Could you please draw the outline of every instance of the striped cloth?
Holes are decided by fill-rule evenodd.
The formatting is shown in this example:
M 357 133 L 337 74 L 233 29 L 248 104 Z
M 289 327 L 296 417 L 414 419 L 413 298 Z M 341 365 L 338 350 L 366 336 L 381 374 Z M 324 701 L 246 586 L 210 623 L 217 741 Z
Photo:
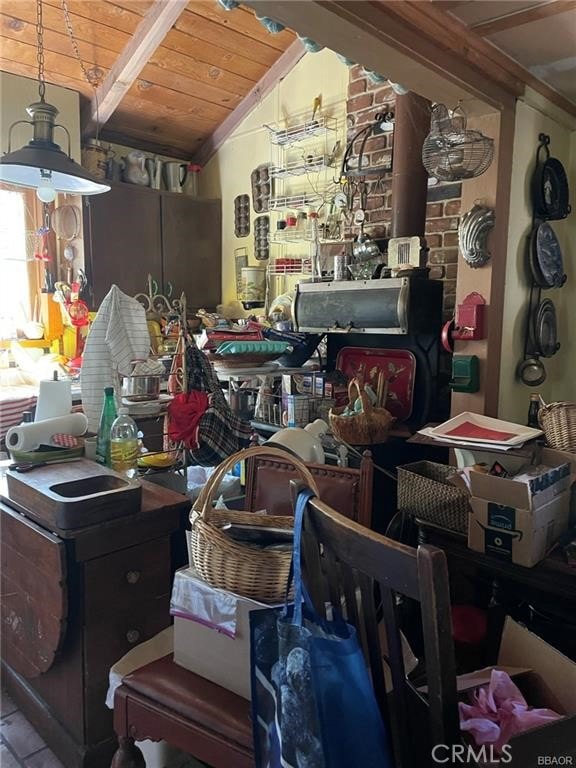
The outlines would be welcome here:
M 4 440 L 6 434 L 9 428 L 22 423 L 22 416 L 23 412 L 32 410 L 36 407 L 38 387 L 30 385 L 7 386 L 2 385 L 0 395 L 0 440 Z
M 132 369 L 131 361 L 148 357 L 150 346 L 150 339 L 144 307 L 135 299 L 124 293 L 114 284 L 103 300 L 89 333 L 84 351 L 80 377 L 83 410 L 88 419 L 88 429 L 97 433 L 104 397 L 104 388 L 112 386 L 117 389 L 117 402 L 120 402 L 119 375 L 129 375 Z

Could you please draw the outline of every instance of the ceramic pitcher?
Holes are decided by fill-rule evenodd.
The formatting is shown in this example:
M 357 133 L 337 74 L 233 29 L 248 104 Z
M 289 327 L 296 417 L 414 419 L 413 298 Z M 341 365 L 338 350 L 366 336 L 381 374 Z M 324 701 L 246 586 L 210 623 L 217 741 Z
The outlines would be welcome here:
M 187 174 L 187 164 L 173 161 L 164 162 L 164 172 L 167 191 L 182 193 Z

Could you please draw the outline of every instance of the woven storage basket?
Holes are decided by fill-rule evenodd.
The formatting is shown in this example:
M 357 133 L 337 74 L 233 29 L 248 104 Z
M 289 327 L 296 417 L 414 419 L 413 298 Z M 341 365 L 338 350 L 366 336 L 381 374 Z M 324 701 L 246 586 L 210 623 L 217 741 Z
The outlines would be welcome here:
M 302 478 L 315 494 L 319 495 L 316 483 L 311 473 L 301 461 L 282 450 L 267 446 L 249 448 L 233 455 L 224 461 L 211 476 L 193 505 L 191 513 L 191 548 L 194 567 L 203 579 L 212 585 L 261 602 L 282 602 L 285 598 L 292 556 L 292 551 L 265 550 L 235 542 L 218 527 L 227 522 L 289 529 L 293 527 L 292 516 L 256 515 L 252 512 L 240 512 L 229 510 L 217 510 L 212 507 L 214 497 L 224 476 L 237 462 L 255 456 L 265 456 L 291 462 Z
M 386 408 L 373 406 L 367 394 L 356 379 L 351 379 L 348 389 L 349 399 L 349 406 L 330 409 L 329 419 L 333 435 L 340 441 L 353 445 L 369 445 L 386 442 L 390 428 L 395 419 Z M 342 415 L 347 408 L 353 408 L 358 397 L 362 403 L 362 411 L 351 415 Z
M 420 461 L 398 467 L 398 510 L 402 512 L 431 522 L 441 527 L 463 533 L 468 532 L 469 495 L 464 491 L 452 485 L 447 479 L 450 474 L 454 472 L 454 467 L 426 461 Z
M 563 401 L 547 404 L 542 404 L 538 414 L 539 423 L 545 434 L 546 440 L 549 446 L 557 450 L 576 452 L 576 403 Z

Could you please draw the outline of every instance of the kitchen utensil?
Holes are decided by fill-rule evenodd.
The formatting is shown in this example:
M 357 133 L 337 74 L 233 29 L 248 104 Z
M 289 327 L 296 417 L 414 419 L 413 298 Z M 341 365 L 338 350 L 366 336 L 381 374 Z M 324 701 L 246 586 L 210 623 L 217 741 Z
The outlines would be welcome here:
M 11 463 L 8 467 L 8 469 L 21 473 L 30 471 L 37 468 L 55 464 L 67 463 L 80 461 L 82 457 L 75 457 L 73 458 L 56 458 L 53 460 L 46 460 L 39 462 L 26 462 L 22 461 Z
M 54 209 L 50 220 L 51 226 L 58 238 L 66 241 L 70 241 L 79 237 L 81 229 L 81 211 L 77 206 L 69 204 L 65 204 Z
M 539 386 L 546 380 L 546 371 L 542 362 L 536 357 L 529 357 L 520 362 L 518 369 L 518 376 L 523 383 L 527 386 Z
M 138 402 L 154 400 L 158 399 L 160 391 L 161 375 L 133 375 L 122 377 L 122 397 L 131 402 Z
M 241 269 L 241 301 L 254 302 L 264 303 L 266 294 L 266 267 L 246 267 Z
M 458 238 L 460 250 L 465 261 L 473 268 L 482 267 L 491 257 L 487 247 L 487 240 L 495 221 L 495 214 L 494 209 L 485 206 L 475 205 L 462 218 L 458 230 Z
M 145 165 L 145 154 L 139 150 L 132 150 L 125 156 L 124 161 L 123 177 L 125 182 L 143 186 L 149 186 L 149 175 Z
M 532 199 L 535 216 L 542 219 L 551 220 L 563 219 L 572 211 L 569 202 L 569 188 L 566 173 L 561 162 L 555 158 L 551 158 L 549 149 L 550 139 L 548 135 L 541 133 L 539 137 L 539 146 L 537 152 L 537 164 L 532 179 Z
M 441 343 L 446 352 L 452 354 L 454 351 L 454 342 L 452 334 L 455 328 L 455 318 L 453 318 L 446 322 L 443 327 L 441 333 Z
M 382 372 L 384 385 L 387 385 L 387 397 L 381 404 L 394 416 L 401 421 L 408 419 L 412 413 L 416 367 L 416 358 L 410 350 L 363 347 L 343 347 L 338 353 L 336 360 L 336 368 L 341 371 L 349 378 L 359 377 L 372 387 L 374 391 L 378 393 L 378 377 Z
M 234 233 L 236 237 L 246 237 L 250 232 L 250 198 L 248 194 L 244 194 L 234 197 Z
M 167 190 L 171 192 L 182 193 L 188 170 L 188 164 L 172 161 L 164 162 L 164 174 Z
M 92 461 L 81 459 L 74 462 L 43 466 L 36 471 L 22 474 L 10 471 L 6 473 L 9 498 L 30 512 L 30 516 L 60 529 L 69 529 L 82 527 L 136 512 L 140 509 L 142 488 L 139 482 L 129 481 L 117 473 Z
M 534 280 L 538 286 L 545 288 L 562 287 L 566 280 L 563 267 L 563 260 L 560 245 L 550 224 L 543 222 L 533 230 L 530 243 L 530 264 Z
M 81 157 L 82 165 L 94 175 L 98 179 L 102 180 L 106 178 L 108 158 L 112 151 L 96 139 L 88 139 L 81 151 Z
M 387 266 L 391 268 L 393 276 L 402 268 L 413 267 L 417 268 L 422 265 L 423 249 L 423 243 L 419 236 L 412 237 L 390 238 L 388 242 L 387 261 Z
M 545 299 L 538 304 L 534 318 L 534 351 L 539 355 L 546 357 L 552 357 L 560 349 L 560 344 L 557 340 L 557 327 L 556 314 L 554 305 L 550 299 Z
M 145 159 L 145 164 L 149 177 L 149 183 L 151 188 L 159 190 L 161 188 L 162 176 L 163 161 L 156 157 L 149 157 Z

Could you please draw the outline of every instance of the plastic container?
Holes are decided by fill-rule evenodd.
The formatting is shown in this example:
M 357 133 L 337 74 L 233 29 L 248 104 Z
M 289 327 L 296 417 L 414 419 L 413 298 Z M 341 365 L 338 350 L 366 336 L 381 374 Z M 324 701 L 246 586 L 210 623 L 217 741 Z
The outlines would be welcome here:
M 110 436 L 111 428 L 117 416 L 115 396 L 113 387 L 106 387 L 104 391 L 105 395 L 98 431 L 96 454 L 96 462 L 110 466 Z
M 128 414 L 128 409 L 125 407 L 121 407 L 118 412 L 119 414 L 113 423 L 110 432 L 110 465 L 113 470 L 122 474 L 129 478 L 135 477 L 138 473 L 137 464 L 139 450 L 138 447 L 138 428 L 135 422 Z

